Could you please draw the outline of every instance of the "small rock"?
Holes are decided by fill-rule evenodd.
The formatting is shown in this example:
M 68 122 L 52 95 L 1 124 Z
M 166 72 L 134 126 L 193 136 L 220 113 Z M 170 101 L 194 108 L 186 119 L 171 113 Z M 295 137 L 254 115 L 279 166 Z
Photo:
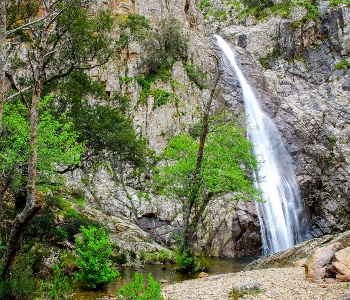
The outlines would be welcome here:
M 158 281 L 162 284 L 169 284 L 169 281 L 165 279 L 161 279 Z
M 233 290 L 240 292 L 246 293 L 252 291 L 260 289 L 260 285 L 259 282 L 255 281 L 250 281 L 252 282 L 245 282 L 236 284 L 233 286 Z
M 198 277 L 199 278 L 203 278 L 209 276 L 209 274 L 204 272 L 200 272 L 200 273 Z
M 348 281 L 348 277 L 345 275 L 341 274 L 337 274 L 337 276 L 336 277 L 338 281 L 343 282 L 344 282 Z

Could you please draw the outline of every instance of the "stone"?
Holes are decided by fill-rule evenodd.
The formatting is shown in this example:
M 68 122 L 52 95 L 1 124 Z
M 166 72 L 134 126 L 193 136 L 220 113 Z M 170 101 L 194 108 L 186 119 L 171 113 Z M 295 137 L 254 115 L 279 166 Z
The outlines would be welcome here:
M 350 75 L 346 75 L 348 76 L 345 76 L 343 83 L 342 88 L 344 91 L 350 91 Z
M 244 282 L 238 283 L 233 285 L 233 291 L 241 293 L 245 293 L 254 291 L 260 289 L 260 283 L 256 281 L 250 281 L 248 282 Z
M 342 245 L 338 242 L 339 243 L 334 243 L 327 246 L 316 249 L 313 255 L 310 260 L 309 267 L 309 275 L 310 277 L 315 279 L 316 280 L 323 279 L 326 275 L 326 267 L 331 261 L 331 260 L 334 256 L 335 252 L 339 250 L 340 249 Z
M 335 256 L 337 260 L 345 265 L 350 268 L 350 247 L 347 247 L 335 253 Z
M 169 284 L 169 281 L 165 279 L 160 279 L 159 282 L 164 285 L 165 284 Z
M 198 278 L 203 278 L 209 276 L 209 274 L 205 272 L 200 272 L 200 275 L 199 273 Z
M 332 263 L 333 265 L 341 275 L 345 275 L 350 282 L 350 268 L 343 264 L 344 263 L 338 262 L 334 262 Z

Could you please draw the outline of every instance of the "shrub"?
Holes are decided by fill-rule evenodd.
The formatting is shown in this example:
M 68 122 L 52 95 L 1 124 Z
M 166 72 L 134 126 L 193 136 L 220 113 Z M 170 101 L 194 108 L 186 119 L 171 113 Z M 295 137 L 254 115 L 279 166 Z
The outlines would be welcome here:
M 273 0 L 243 0 L 242 2 L 249 8 L 253 8 L 258 7 L 260 9 L 264 9 L 264 8 L 273 6 L 274 3 Z
M 42 282 L 41 288 L 41 292 L 42 292 L 41 298 L 45 299 L 54 300 L 67 299 L 71 299 L 73 290 L 69 285 L 67 276 L 63 275 L 58 265 L 54 265 L 53 268 L 53 279 L 50 281 L 46 282 Z
M 144 47 L 146 51 L 146 56 L 143 57 L 141 66 L 146 74 L 155 74 L 164 69 L 170 69 L 175 61 L 186 61 L 188 56 L 188 39 L 182 32 L 179 22 L 174 18 L 161 20 L 157 29 L 150 33 L 149 37 L 145 43 Z
M 11 269 L 11 273 L 9 279 L 5 281 L 0 281 L 0 299 L 4 300 L 17 299 L 30 299 L 34 298 L 37 293 L 36 285 L 37 281 L 35 280 L 29 259 L 25 256 L 21 255 L 18 255 L 14 264 Z
M 178 250 L 178 252 L 175 257 L 175 260 L 178 266 L 179 270 L 180 271 L 184 273 L 195 273 L 199 271 L 200 267 L 198 259 L 197 259 L 191 251 L 184 251 Z
M 144 283 L 144 279 L 143 274 L 139 273 L 135 273 L 133 277 L 133 282 L 129 284 L 123 286 L 119 289 L 118 294 L 118 299 L 129 300 L 162 300 L 163 298 L 161 294 L 161 287 L 160 283 L 156 282 L 150 272 L 148 275 L 148 281 L 147 285 L 145 289 L 143 289 Z
M 121 265 L 127 263 L 127 256 L 125 252 L 123 252 L 121 253 L 116 255 L 113 259 L 113 260 L 116 264 Z
M 348 61 L 344 60 L 342 60 L 342 61 L 338 63 L 335 65 L 335 69 L 350 69 L 350 63 Z
M 90 226 L 87 227 L 81 226 L 82 238 L 76 238 L 76 248 L 78 256 L 77 265 L 81 268 L 79 272 L 77 272 L 77 278 L 83 281 L 84 285 L 90 288 L 98 288 L 109 283 L 118 276 L 118 274 L 111 265 L 111 255 L 113 251 L 112 245 L 106 232 L 103 228 L 98 228 Z

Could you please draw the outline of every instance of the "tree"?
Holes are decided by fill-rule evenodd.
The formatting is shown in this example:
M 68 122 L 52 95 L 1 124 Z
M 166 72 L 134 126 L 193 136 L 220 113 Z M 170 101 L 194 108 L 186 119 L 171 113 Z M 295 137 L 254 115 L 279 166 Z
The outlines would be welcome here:
M 259 198 L 259 191 L 253 187 L 252 171 L 258 167 L 258 162 L 255 156 L 251 153 L 252 145 L 246 138 L 244 129 L 238 127 L 237 123 L 232 118 L 228 120 L 227 116 L 210 116 L 212 102 L 215 95 L 216 86 L 218 81 L 217 77 L 211 96 L 204 108 L 201 124 L 190 134 L 182 134 L 171 139 L 161 158 L 169 163 L 164 166 L 160 167 L 154 179 L 158 188 L 167 195 L 175 196 L 182 200 L 183 214 L 183 230 L 181 236 L 180 254 L 190 262 L 190 268 L 194 268 L 192 247 L 194 242 L 197 225 L 205 218 L 205 211 L 211 200 L 216 196 L 226 193 L 232 193 L 231 200 L 251 200 Z
M 118 276 L 118 274 L 111 265 L 111 255 L 113 251 L 111 243 L 107 234 L 103 228 L 98 228 L 90 226 L 86 228 L 87 227 L 81 226 L 82 237 L 76 239 L 76 248 L 78 256 L 77 263 L 81 270 L 77 274 L 77 278 L 83 281 L 86 286 L 90 288 L 95 288 L 100 287 L 109 283 Z
M 29 138 L 28 149 L 29 149 L 27 186 L 25 207 L 15 218 L 2 261 L 2 279 L 6 279 L 10 268 L 13 263 L 15 256 L 20 246 L 20 237 L 30 221 L 41 208 L 43 204 L 40 198 L 36 194 L 37 169 L 38 165 L 38 139 L 39 107 L 42 91 L 44 84 L 69 75 L 75 69 L 88 69 L 102 64 L 106 62 L 117 46 L 110 37 L 113 19 L 108 12 L 101 12 L 93 19 L 89 19 L 86 11 L 77 0 L 44 0 L 40 1 L 16 1 L 8 10 L 25 7 L 29 4 L 33 3 L 30 9 L 34 10 L 22 15 L 31 18 L 23 25 L 19 22 L 17 13 L 12 14 L 12 19 L 7 21 L 8 27 L 14 26 L 15 31 L 8 30 L 8 37 L 26 43 L 27 51 L 23 65 L 29 67 L 26 71 L 24 67 L 21 73 L 30 74 L 30 78 L 26 82 L 32 82 L 29 87 L 31 88 L 30 101 L 28 101 L 26 96 L 12 74 L 7 74 L 13 88 L 19 90 L 22 101 L 26 104 L 29 110 Z

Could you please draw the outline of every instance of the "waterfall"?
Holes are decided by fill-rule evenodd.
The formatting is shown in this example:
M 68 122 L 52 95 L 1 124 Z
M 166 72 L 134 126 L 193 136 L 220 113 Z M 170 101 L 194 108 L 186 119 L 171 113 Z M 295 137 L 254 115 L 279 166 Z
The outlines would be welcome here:
M 257 99 L 254 93 L 237 64 L 235 60 L 235 54 L 229 45 L 219 36 L 215 36 L 218 45 L 224 53 L 235 71 L 242 89 L 244 101 L 247 124 L 247 133 L 249 140 L 253 143 L 254 153 L 262 163 L 255 175 L 255 184 L 262 192 L 263 203 L 257 203 L 257 210 L 261 226 L 261 231 L 263 251 L 264 255 L 271 254 L 289 248 L 302 241 L 308 224 L 306 213 L 302 203 L 296 177 L 292 165 L 293 161 L 285 147 L 281 136 L 277 128 L 268 116 L 263 112 Z

